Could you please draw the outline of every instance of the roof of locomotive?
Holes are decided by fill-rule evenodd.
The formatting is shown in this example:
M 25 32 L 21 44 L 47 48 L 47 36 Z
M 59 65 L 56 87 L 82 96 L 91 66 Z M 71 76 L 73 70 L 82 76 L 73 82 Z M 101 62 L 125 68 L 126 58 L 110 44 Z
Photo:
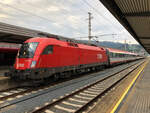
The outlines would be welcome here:
M 107 49 L 110 51 L 108 52 L 118 53 L 131 54 L 129 55 L 133 54 L 131 55 L 137 55 L 136 53 L 132 53 L 130 52 L 117 49 L 109 48 L 106 48 L 99 46 L 89 44 L 79 43 L 72 42 L 72 40 L 60 40 L 54 37 L 34 37 L 36 38 L 31 38 L 26 41 L 25 42 L 25 43 L 32 42 L 39 42 L 43 45 L 41 46 L 46 46 L 51 44 L 52 45 L 57 45 L 67 47 L 73 47 L 75 46 L 71 46 L 67 43 L 74 43 L 78 45 L 78 48 L 86 49 L 91 50 L 95 50 L 99 51 L 99 50 L 103 51 L 107 51 L 105 50 Z
M 56 39 L 52 37 L 53 38 L 41 37 L 34 37 L 36 38 L 31 38 L 26 41 L 25 42 L 25 43 L 32 42 L 40 42 L 43 46 L 50 45 L 50 44 L 53 45 L 57 45 L 67 47 L 73 47 L 75 46 L 70 46 L 69 43 L 73 43 L 75 42 L 73 42 L 67 41 L 69 42 L 65 41 Z M 76 44 L 77 44 L 78 49 L 79 48 L 93 50 L 98 50 L 98 52 L 101 48 L 102 51 L 105 51 L 105 48 L 98 46 L 87 45 L 85 44 L 79 43 L 74 43 Z

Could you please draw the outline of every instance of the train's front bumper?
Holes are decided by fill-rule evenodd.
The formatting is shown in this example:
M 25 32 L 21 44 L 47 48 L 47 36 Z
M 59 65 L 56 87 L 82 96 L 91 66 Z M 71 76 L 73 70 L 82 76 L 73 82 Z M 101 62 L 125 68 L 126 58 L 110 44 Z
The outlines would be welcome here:
M 41 78 L 40 74 L 40 70 L 35 69 L 37 70 L 33 69 L 19 70 L 13 68 L 11 69 L 10 70 L 10 71 L 5 73 L 5 76 L 18 79 L 40 79 Z

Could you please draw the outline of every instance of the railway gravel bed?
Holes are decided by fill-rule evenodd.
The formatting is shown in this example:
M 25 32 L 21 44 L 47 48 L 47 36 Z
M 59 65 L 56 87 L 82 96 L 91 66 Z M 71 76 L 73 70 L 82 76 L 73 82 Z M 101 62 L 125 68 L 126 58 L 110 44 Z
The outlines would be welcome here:
M 22 97 L 14 99 L 15 100 L 8 100 L 1 104 L 0 105 L 0 112 L 9 113 L 16 113 L 25 112 L 29 112 L 33 111 L 33 109 L 39 106 L 41 106 L 46 103 L 46 102 L 51 101 L 56 99 L 80 88 L 87 85 L 87 84 L 92 83 L 96 80 L 101 79 L 103 79 L 105 77 L 115 73 L 123 69 L 128 67 L 128 66 L 136 64 L 142 61 L 140 60 L 131 63 L 119 66 L 113 68 L 107 69 L 103 71 L 92 74 L 90 74 L 87 76 L 86 76 L 79 78 L 68 81 L 64 83 L 61 83 L 57 85 L 51 86 L 53 87 L 48 87 L 38 91 L 31 93 L 27 95 L 23 95 Z

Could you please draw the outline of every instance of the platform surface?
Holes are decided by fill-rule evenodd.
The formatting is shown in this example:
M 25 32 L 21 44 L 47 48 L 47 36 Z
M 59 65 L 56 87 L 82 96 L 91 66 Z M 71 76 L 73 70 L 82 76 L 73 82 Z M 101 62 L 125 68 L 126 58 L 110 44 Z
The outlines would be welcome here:
M 9 71 L 7 70 L 0 70 L 0 77 L 5 75 L 4 74 L 4 73 Z
M 150 113 L 150 61 L 149 59 L 148 63 L 141 74 L 140 75 L 139 77 L 132 88 L 128 93 L 128 94 L 120 106 L 119 110 L 116 112 L 121 113 Z

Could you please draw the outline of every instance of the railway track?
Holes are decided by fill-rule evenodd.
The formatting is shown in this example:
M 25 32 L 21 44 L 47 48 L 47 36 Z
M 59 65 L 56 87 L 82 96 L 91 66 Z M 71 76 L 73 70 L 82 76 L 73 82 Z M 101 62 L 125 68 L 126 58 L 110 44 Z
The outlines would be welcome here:
M 56 86 L 56 89 L 62 88 L 60 87 L 58 87 L 65 81 L 61 82 L 63 81 L 56 83 L 49 84 L 51 85 L 49 85 L 35 88 L 29 87 L 31 88 L 27 87 L 17 87 L 4 90 L 1 90 L 0 93 L 0 105 L 1 105 L 0 109 L 6 108 L 12 105 L 14 105 L 18 103 L 22 102 L 35 97 L 42 95 L 46 93 L 48 93 L 52 90 L 46 90 L 53 86 Z M 103 77 L 104 79 L 102 80 L 109 78 L 109 77 L 121 72 L 122 71 L 127 69 L 131 67 L 136 64 L 138 64 L 138 62 L 132 64 L 129 66 L 128 64 L 128 66 L 124 68 L 119 72 L 116 71 L 116 73 L 111 75 L 107 77 Z M 89 76 L 88 78 L 84 78 L 83 80 L 78 81 L 79 82 L 87 80 L 91 78 L 96 77 L 95 75 L 90 76 L 90 74 L 87 76 Z M 76 83 L 77 82 L 75 78 L 75 80 L 73 80 L 71 79 L 69 83 L 72 84 Z M 86 96 L 87 96 L 87 98 L 93 95 L 91 94 L 92 95 L 88 94 L 87 92 L 88 95 L 85 95 Z M 60 85 L 57 87 L 58 83 Z M 32 96 L 32 95 L 34 92 L 35 94 Z M 22 97 L 23 97 L 26 96 L 25 98 L 21 98 Z M 67 104 L 69 103 L 63 102 L 66 104 Z M 14 101 L 15 102 L 10 102 L 10 101 Z M 82 96 L 84 95 L 82 92 L 81 94 L 83 94 Z M 49 103 L 45 103 L 46 105 Z M 80 79 L 81 78 L 78 78 L 76 79 Z M 52 102 L 55 102 L 55 98 L 54 101 Z M 61 87 L 66 87 L 64 86 L 63 86 Z M 53 90 L 55 90 L 54 87 Z M 78 90 L 74 91 L 75 92 Z M 66 81 L 68 81 L 67 79 Z M 67 95 L 69 95 L 68 93 Z M 31 96 L 29 96 L 30 94 Z M 79 97 L 78 95 L 77 97 Z M 21 99 L 19 99 L 20 97 Z M 39 92 L 41 93 L 38 93 Z M 96 92 L 95 93 L 96 95 Z M 9 104 L 6 104 L 7 103 Z
M 23 97 L 25 95 L 29 95 L 30 93 L 34 93 L 40 89 L 41 88 L 34 88 L 36 89 L 25 87 L 14 87 L 16 88 L 5 89 L 7 90 L 0 91 L 0 104 L 4 103 L 6 101 L 14 100 L 14 99 Z
M 8 89 L 4 91 L 0 91 L 0 104 L 4 102 L 4 100 L 10 99 L 9 100 L 13 99 L 13 97 L 17 97 L 18 98 L 22 96 L 19 96 L 27 92 L 29 90 L 25 88 L 10 88 L 12 89 Z
M 49 88 L 53 86 L 64 82 L 68 80 L 63 80 L 65 81 L 60 81 L 56 83 L 52 83 L 47 86 L 39 87 L 35 88 L 23 87 L 19 87 L 9 88 L 4 90 L 0 90 L 0 104 L 2 104 L 6 101 L 15 100 L 16 98 L 20 98 L 26 95 L 32 94 L 38 92 L 40 89 L 40 91 L 46 89 L 44 88 Z
M 67 94 L 64 96 L 59 97 L 61 98 L 55 99 L 53 101 L 47 102 L 42 106 L 40 107 L 36 107 L 34 111 L 31 112 L 34 113 L 67 113 L 75 113 L 80 112 L 83 110 L 84 110 L 97 99 L 103 96 L 109 91 L 114 88 L 117 84 L 125 78 L 132 72 L 140 66 L 143 62 L 142 63 L 134 65 L 132 65 L 128 67 L 127 68 L 120 71 L 105 78 L 100 80 L 95 81 L 94 83 L 88 85 L 76 90 L 69 94 Z
M 0 104 L 2 104 L 6 101 L 16 100 L 14 99 L 19 98 L 20 98 L 26 95 L 33 94 L 34 93 L 38 93 L 36 92 L 41 91 L 49 88 L 55 85 L 58 85 L 54 83 L 52 83 L 46 86 L 34 87 L 29 87 L 25 86 L 21 87 L 16 87 L 10 88 L 3 90 L 0 91 Z

